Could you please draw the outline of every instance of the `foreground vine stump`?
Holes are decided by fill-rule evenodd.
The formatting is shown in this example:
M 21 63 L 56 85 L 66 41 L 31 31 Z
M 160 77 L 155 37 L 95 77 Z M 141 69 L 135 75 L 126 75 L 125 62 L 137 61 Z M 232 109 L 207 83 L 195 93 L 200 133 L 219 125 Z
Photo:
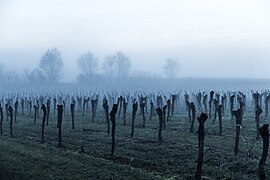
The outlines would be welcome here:
M 109 108 L 108 101 L 105 96 L 103 99 L 103 107 L 105 112 L 107 127 L 107 134 L 110 134 L 110 127 L 109 112 Z
M 260 124 L 260 115 L 262 114 L 262 110 L 258 105 L 256 108 L 255 117 L 256 125 L 257 133 L 256 138 L 258 141 L 260 134 L 259 128 Z
M 265 180 L 266 177 L 264 169 L 264 166 L 267 159 L 269 146 L 269 126 L 268 124 L 264 124 L 260 129 L 259 127 L 259 131 L 261 136 L 263 140 L 263 151 L 262 156 L 259 162 L 259 176 L 260 180 Z
M 196 180 L 200 180 L 201 178 L 202 171 L 202 167 L 204 155 L 204 139 L 205 135 L 204 126 L 205 123 L 208 118 L 208 117 L 205 113 L 201 113 L 200 117 L 197 118 L 199 123 L 199 128 L 197 132 L 198 133 L 199 149 L 199 155 L 197 165 L 196 175 L 195 176 Z
M 138 108 L 138 103 L 136 102 L 134 102 L 132 108 L 132 115 L 131 130 L 131 138 L 133 138 L 134 134 L 135 119 L 137 110 Z
M 75 112 L 74 114 L 75 109 L 75 105 L 76 104 L 72 103 L 70 105 L 71 114 L 72 122 L 72 128 L 74 131 L 75 127 L 75 123 L 74 116 Z
M 10 121 L 10 136 L 13 137 L 13 109 L 10 105 L 9 107 Z
M 58 135 L 58 147 L 62 147 L 63 146 L 62 143 L 62 127 L 63 111 L 63 105 L 58 105 L 57 110 L 57 118 L 58 122 L 57 120 Z
M 0 132 L 1 136 L 3 133 L 2 129 L 3 119 L 3 108 L 0 103 Z
M 112 137 L 112 141 L 111 152 L 111 157 L 114 157 L 115 147 L 115 135 L 116 121 L 115 116 L 117 112 L 118 108 L 118 105 L 116 104 L 114 104 L 110 113 L 110 119 L 112 123 L 112 132 L 111 130 L 112 134 L 111 133 Z
M 162 141 L 162 133 L 163 119 L 163 113 L 161 108 L 160 107 L 156 109 L 156 111 L 159 117 L 159 124 L 158 137 L 159 145 L 161 145 Z
M 43 103 L 41 108 L 43 111 L 42 128 L 41 139 L 41 143 L 44 143 L 45 142 L 44 135 L 44 131 L 46 119 L 46 113 L 47 115 L 46 107 Z
M 236 132 L 235 143 L 234 150 L 234 154 L 237 155 L 239 151 L 239 142 L 240 130 L 242 126 L 242 114 L 241 109 L 237 109 L 239 110 L 234 110 L 233 113 L 234 117 L 235 115 L 236 121 Z

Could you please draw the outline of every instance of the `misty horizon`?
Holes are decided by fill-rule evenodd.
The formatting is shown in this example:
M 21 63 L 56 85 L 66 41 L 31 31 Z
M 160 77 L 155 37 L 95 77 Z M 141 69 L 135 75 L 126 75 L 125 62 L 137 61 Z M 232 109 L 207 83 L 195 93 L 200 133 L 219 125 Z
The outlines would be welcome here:
M 0 1 L 0 20 L 1 24 L 0 35 L 0 63 L 5 65 L 8 70 L 22 73 L 25 69 L 31 70 L 37 67 L 40 59 L 47 49 L 56 47 L 60 50 L 64 64 L 64 75 L 62 79 L 65 82 L 75 82 L 79 73 L 77 62 L 78 57 L 83 53 L 89 51 L 98 57 L 99 63 L 98 73 L 102 73 L 101 65 L 105 57 L 113 54 L 118 51 L 124 52 L 130 59 L 132 63 L 131 73 L 143 73 L 159 77 L 164 77 L 163 66 L 167 58 L 176 59 L 180 64 L 180 68 L 177 74 L 178 78 L 233 78 L 256 79 L 268 79 L 270 73 L 268 69 L 270 56 L 269 46 L 270 33 L 270 15 L 269 11 L 270 3 L 266 1 L 242 0 L 237 2 L 231 1 L 221 1 L 217 2 L 208 0 L 207 3 L 192 1 L 187 2 L 173 1 L 169 3 L 161 1 L 150 1 L 146 4 L 142 1 L 128 2 L 118 0 L 110 2 L 102 1 L 86 1 L 82 0 L 75 3 L 71 1 L 56 1 L 37 2 L 30 0 L 23 3 L 15 1 Z

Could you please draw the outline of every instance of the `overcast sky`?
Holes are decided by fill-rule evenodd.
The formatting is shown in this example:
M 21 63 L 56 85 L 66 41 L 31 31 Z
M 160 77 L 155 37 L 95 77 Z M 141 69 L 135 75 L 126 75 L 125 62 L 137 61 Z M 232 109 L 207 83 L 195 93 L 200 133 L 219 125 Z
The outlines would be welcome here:
M 162 74 L 162 67 L 166 58 L 177 58 L 181 64 L 181 77 L 221 77 L 270 78 L 270 0 L 264 0 L 135 0 L 39 0 L 0 0 L 0 62 L 6 64 L 7 68 L 17 70 L 36 67 L 41 56 L 48 48 L 57 47 L 61 51 L 66 71 L 65 80 L 74 80 L 77 73 L 76 61 L 78 56 L 82 53 L 89 50 L 99 57 L 100 65 L 104 57 L 118 51 L 123 51 L 131 58 L 134 70 L 143 70 Z

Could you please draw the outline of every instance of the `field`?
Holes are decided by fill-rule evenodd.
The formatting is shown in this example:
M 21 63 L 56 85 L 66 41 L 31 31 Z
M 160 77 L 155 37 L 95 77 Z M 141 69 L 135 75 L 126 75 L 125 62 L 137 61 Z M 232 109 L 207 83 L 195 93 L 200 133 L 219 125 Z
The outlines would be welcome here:
M 190 124 L 187 118 L 187 113 L 181 108 L 178 113 L 171 118 L 167 125 L 166 130 L 162 131 L 163 140 L 162 144 L 158 146 L 157 132 L 158 134 L 158 118 L 156 114 L 150 122 L 147 118 L 146 128 L 141 128 L 142 118 L 140 114 L 137 114 L 134 138 L 130 138 L 130 116 L 127 117 L 128 124 L 123 127 L 121 119 L 117 118 L 116 135 L 116 147 L 115 158 L 111 159 L 110 155 L 111 143 L 111 136 L 107 134 L 106 129 L 107 128 L 103 111 L 99 111 L 97 119 L 95 123 L 90 122 L 90 113 L 82 117 L 81 113 L 75 113 L 76 128 L 72 131 L 70 114 L 67 111 L 63 119 L 63 148 L 57 148 L 57 138 L 56 117 L 52 115 L 49 122 L 49 126 L 45 126 L 45 143 L 40 145 L 41 127 L 41 118 L 38 118 L 37 124 L 33 126 L 33 117 L 28 115 L 18 115 L 17 121 L 14 125 L 14 138 L 9 137 L 9 125 L 5 119 L 3 123 L 3 130 L 4 134 L 0 137 L 0 147 L 1 151 L 0 156 L 0 179 L 193 179 L 196 169 L 198 154 L 198 142 L 196 133 L 189 133 Z M 203 167 L 203 179 L 258 179 L 258 166 L 262 151 L 262 139 L 255 141 L 256 134 L 254 116 L 254 112 L 250 111 L 246 111 L 244 117 L 240 140 L 240 152 L 236 157 L 233 151 L 234 145 L 235 129 L 228 112 L 223 118 L 224 127 L 222 136 L 218 136 L 218 121 L 212 126 L 212 120 L 208 119 L 206 123 L 205 150 L 205 155 Z M 266 174 L 270 174 L 270 164 L 268 160 L 265 165 Z M 195 129 L 198 129 L 198 123 L 196 119 L 195 125 Z M 81 150 L 82 144 L 84 152 Z M 261 125 L 267 122 L 263 121 Z

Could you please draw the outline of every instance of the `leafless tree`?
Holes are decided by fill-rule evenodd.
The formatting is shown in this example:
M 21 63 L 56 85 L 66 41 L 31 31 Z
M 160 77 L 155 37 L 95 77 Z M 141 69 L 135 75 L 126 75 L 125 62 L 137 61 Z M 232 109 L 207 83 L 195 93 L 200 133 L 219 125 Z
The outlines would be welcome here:
M 42 56 L 39 62 L 39 66 L 43 71 L 45 73 L 46 77 L 49 82 L 58 82 L 61 78 L 63 71 L 64 66 L 61 55 L 60 51 L 56 48 L 51 48 L 53 49 L 48 49 Z
M 116 68 L 119 80 L 122 80 L 129 76 L 131 67 L 131 61 L 129 57 L 127 56 L 122 52 L 115 52 L 117 53 L 113 55 L 113 59 L 115 60 Z
M 172 59 L 168 58 L 166 61 L 164 66 L 163 67 L 164 73 L 168 78 L 172 79 L 176 77 L 180 68 L 180 64 L 179 63 L 176 59 Z
M 92 53 L 88 51 L 89 52 L 87 52 L 83 54 L 78 58 L 77 63 L 82 73 L 81 75 L 85 76 L 87 78 L 92 78 L 93 75 L 97 72 L 98 68 L 98 58 L 93 55 L 93 53 Z
M 104 60 L 102 66 L 103 71 L 105 72 L 107 76 L 111 78 L 112 77 L 113 77 L 115 69 L 116 62 L 115 61 L 114 57 L 112 56 L 107 56 Z

